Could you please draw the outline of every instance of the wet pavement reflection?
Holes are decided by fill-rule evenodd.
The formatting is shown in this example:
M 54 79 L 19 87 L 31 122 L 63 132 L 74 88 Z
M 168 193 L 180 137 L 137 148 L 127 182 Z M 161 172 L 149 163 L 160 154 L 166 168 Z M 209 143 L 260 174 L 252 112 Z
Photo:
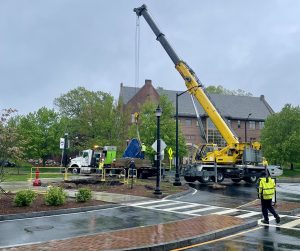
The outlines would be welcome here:
M 240 251 L 269 250 L 267 251 L 276 250 L 300 250 L 300 231 L 295 231 L 291 230 L 272 227 L 260 227 L 254 231 L 243 234 L 229 239 L 217 241 L 209 244 L 205 244 L 196 247 L 185 249 L 190 251 L 203 250 L 212 250 L 216 251 L 223 250 Z
M 0 222 L 0 247 L 19 244 L 23 244 L 35 242 L 41 242 L 50 240 L 67 238 L 77 236 L 93 234 L 97 233 L 126 228 L 151 225 L 189 218 L 189 216 L 154 211 L 120 206 L 122 207 L 117 207 L 81 213 L 43 217 L 10 221 L 6 221 Z

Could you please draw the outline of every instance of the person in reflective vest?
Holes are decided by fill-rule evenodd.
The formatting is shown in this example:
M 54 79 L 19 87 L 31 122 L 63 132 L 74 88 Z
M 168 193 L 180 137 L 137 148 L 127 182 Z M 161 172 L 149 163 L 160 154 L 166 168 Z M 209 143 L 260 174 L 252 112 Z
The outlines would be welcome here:
M 145 157 L 146 147 L 144 143 L 142 143 L 141 148 L 141 156 L 143 160 Z
M 261 200 L 262 213 L 264 218 L 261 222 L 265 224 L 269 224 L 269 222 L 268 211 L 273 214 L 276 220 L 276 224 L 280 222 L 280 218 L 276 211 L 275 210 L 272 205 L 272 199 L 275 194 L 276 185 L 274 180 L 270 177 L 266 176 L 259 179 L 258 194 L 258 195 Z

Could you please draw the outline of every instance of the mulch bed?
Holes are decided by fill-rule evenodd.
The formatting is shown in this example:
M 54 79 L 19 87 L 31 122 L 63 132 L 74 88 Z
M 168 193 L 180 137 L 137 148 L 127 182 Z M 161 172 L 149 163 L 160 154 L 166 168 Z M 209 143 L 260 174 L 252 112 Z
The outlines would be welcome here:
M 118 182 L 104 182 L 88 180 L 76 180 L 78 181 L 62 182 L 54 182 L 43 185 L 59 186 L 65 189 L 70 189 L 89 188 L 93 191 L 97 191 L 130 195 L 148 197 L 153 198 L 157 198 L 153 193 L 155 189 L 155 181 L 151 180 L 145 181 L 143 185 L 139 184 L 133 184 L 132 189 L 130 184 L 125 184 Z M 76 202 L 74 198 L 68 198 L 65 204 L 60 206 L 49 206 L 45 205 L 44 200 L 44 195 L 39 194 L 36 199 L 31 206 L 23 207 L 19 207 L 15 206 L 13 200 L 14 194 L 10 193 L 6 194 L 0 192 L 0 215 L 34 212 L 46 211 L 62 209 L 84 207 L 108 204 L 109 203 L 97 200 L 92 200 L 87 202 L 81 203 Z M 161 197 L 187 190 L 189 186 L 185 185 L 179 187 L 174 187 L 172 183 L 162 183 L 161 190 L 163 194 Z
M 87 202 L 81 203 L 76 202 L 74 198 L 68 198 L 68 199 L 64 205 L 58 206 L 51 206 L 45 205 L 44 200 L 44 196 L 40 194 L 38 195 L 36 200 L 34 201 L 32 205 L 25 207 L 18 207 L 14 205 L 14 200 L 13 202 L 14 194 L 10 193 L 6 194 L 1 193 L 3 194 L 0 194 L 0 215 L 16 214 L 21 213 L 48 211 L 61 209 L 74 208 L 92 206 L 108 204 L 105 202 L 96 200 L 92 200 Z

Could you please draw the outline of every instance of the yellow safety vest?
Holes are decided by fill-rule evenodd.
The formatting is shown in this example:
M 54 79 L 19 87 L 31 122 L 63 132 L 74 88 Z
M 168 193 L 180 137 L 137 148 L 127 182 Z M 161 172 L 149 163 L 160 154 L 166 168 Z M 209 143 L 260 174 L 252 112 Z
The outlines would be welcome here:
M 142 150 L 141 148 L 142 152 L 144 152 L 146 151 L 146 147 L 143 143 L 142 146 Z
M 269 177 L 267 183 L 266 180 L 268 178 L 261 178 L 259 182 L 259 197 L 264 199 L 267 200 L 272 199 L 275 193 L 275 181 L 271 178 Z

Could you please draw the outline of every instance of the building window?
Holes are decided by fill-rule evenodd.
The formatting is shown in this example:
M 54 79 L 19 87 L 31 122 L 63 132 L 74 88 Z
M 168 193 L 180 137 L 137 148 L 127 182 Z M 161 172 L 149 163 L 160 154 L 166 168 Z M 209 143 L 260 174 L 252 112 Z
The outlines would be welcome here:
M 225 141 L 221 135 L 218 130 L 212 129 L 208 129 L 208 143 L 212 143 L 216 144 L 221 147 L 226 146 L 226 142 Z
M 212 121 L 210 120 L 212 119 L 207 118 L 207 128 L 210 129 L 216 129 L 216 128 Z
M 255 121 L 249 121 L 249 129 L 255 129 Z
M 194 135 L 187 135 L 184 137 L 188 140 L 195 140 L 196 138 L 196 136 Z
M 264 123 L 265 122 L 261 121 L 259 123 L 259 129 L 263 129 L 264 127 Z
M 192 123 L 191 119 L 186 119 L 185 122 L 186 127 L 187 126 L 191 126 L 192 124 Z
M 242 127 L 241 126 L 241 122 L 242 121 L 238 120 L 237 123 L 238 128 Z

